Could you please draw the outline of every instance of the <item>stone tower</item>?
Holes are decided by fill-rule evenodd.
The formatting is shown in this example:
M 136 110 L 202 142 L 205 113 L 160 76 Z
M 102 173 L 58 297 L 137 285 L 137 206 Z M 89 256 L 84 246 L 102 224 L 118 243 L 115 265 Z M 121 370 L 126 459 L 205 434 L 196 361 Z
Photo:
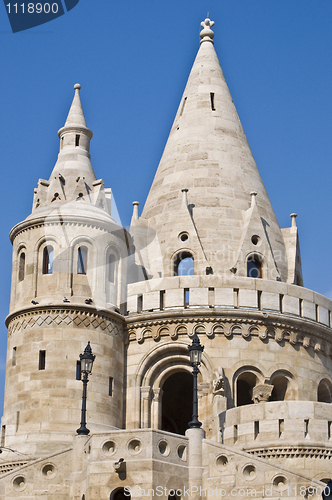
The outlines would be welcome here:
M 24 450 L 34 454 L 39 448 L 50 450 L 70 441 L 80 419 L 80 412 L 82 385 L 76 373 L 79 356 L 89 340 L 98 356 L 88 409 L 91 422 L 98 428 L 122 427 L 123 359 L 124 351 L 122 310 L 125 294 L 127 239 L 126 232 L 111 218 L 111 189 L 105 189 L 102 179 L 97 180 L 90 161 L 89 149 L 92 132 L 87 128 L 79 95 L 80 85 L 76 84 L 73 101 L 64 127 L 59 130 L 60 148 L 58 159 L 48 181 L 40 179 L 35 190 L 31 215 L 12 229 L 10 236 L 13 246 L 13 264 L 10 312 L 6 322 L 9 330 L 4 414 L 2 422 L 2 439 L 6 446 L 17 447 L 19 442 Z M 109 397 L 110 384 L 113 396 Z
M 214 49 L 213 21 L 206 18 L 202 25 L 200 48 L 192 69 L 163 154 L 141 216 L 135 201 L 129 236 L 110 216 L 110 193 L 94 175 L 89 156 L 89 143 L 93 133 L 86 127 L 77 84 L 74 98 L 65 126 L 59 131 L 60 154 L 49 181 L 40 180 L 34 198 L 32 214 L 12 230 L 13 264 L 11 310 L 6 322 L 9 329 L 5 406 L 2 422 L 2 462 L 0 466 L 0 496 L 6 500 L 40 498 L 51 500 L 118 500 L 160 497 L 164 500 L 212 497 L 299 498 L 321 498 L 321 490 L 331 476 L 332 442 L 332 361 L 331 300 L 303 287 L 296 214 L 291 214 L 291 227 L 280 228 L 252 155 Z M 81 383 L 76 373 L 78 356 L 90 339 L 96 358 L 89 384 L 87 415 L 91 436 L 75 435 L 80 419 Z M 197 335 L 204 347 L 198 378 L 198 412 L 203 428 L 187 428 L 192 416 L 192 371 L 187 348 Z

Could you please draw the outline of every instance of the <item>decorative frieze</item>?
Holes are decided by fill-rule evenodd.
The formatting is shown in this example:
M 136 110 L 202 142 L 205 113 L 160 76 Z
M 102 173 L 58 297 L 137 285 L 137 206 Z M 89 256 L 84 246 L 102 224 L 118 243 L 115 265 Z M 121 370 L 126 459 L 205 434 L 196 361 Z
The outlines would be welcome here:
M 188 336 L 190 339 L 196 333 L 212 338 L 216 336 L 223 336 L 229 339 L 236 336 L 241 336 L 249 341 L 254 337 L 258 337 L 261 341 L 273 340 L 281 345 L 285 342 L 289 342 L 291 345 L 302 344 L 304 348 L 313 348 L 316 352 L 320 352 L 328 356 L 332 356 L 332 345 L 328 333 L 323 333 L 312 328 L 309 330 L 306 324 L 300 325 L 296 323 L 288 324 L 281 322 L 268 320 L 268 325 L 266 320 L 256 318 L 223 316 L 219 318 L 208 316 L 185 316 L 187 317 L 180 316 L 151 319 L 151 315 L 145 322 L 142 315 L 142 321 L 138 322 L 127 321 L 129 341 L 136 341 L 142 344 L 146 338 L 152 338 L 156 341 L 163 337 L 169 337 L 173 340 L 177 339 L 181 336 Z
M 297 458 L 313 458 L 332 459 L 332 448 L 320 447 L 316 447 L 288 446 L 286 447 L 274 447 L 268 448 L 268 447 L 253 449 L 255 450 L 247 450 L 247 452 L 260 458 L 267 459 L 274 459 Z
M 84 328 L 92 330 L 100 330 L 107 334 L 116 337 L 123 337 L 123 329 L 121 324 L 115 320 L 108 317 L 102 313 L 78 310 L 62 309 L 49 309 L 45 308 L 44 310 L 39 310 L 35 312 L 29 312 L 20 314 L 9 320 L 8 327 L 9 336 L 17 332 L 36 327 L 61 327 Z

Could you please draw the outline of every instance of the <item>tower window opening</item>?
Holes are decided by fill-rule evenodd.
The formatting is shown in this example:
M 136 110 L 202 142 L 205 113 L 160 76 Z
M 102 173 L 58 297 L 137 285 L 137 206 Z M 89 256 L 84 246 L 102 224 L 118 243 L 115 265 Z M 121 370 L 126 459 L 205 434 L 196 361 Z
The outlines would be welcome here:
M 113 377 L 109 377 L 109 396 L 113 396 L 113 387 L 114 381 Z
M 23 281 L 25 277 L 25 253 L 23 252 L 21 252 L 19 259 L 19 273 L 18 277 L 19 281 Z
M 300 298 L 299 301 L 299 313 L 300 317 L 303 317 L 303 299 Z
M 77 274 L 86 274 L 87 272 L 87 261 L 88 251 L 87 247 L 83 246 L 82 246 L 78 248 L 78 252 L 77 269 Z
M 215 289 L 213 287 L 209 287 L 208 290 L 208 303 L 210 308 L 213 308 L 215 304 Z
M 183 101 L 180 113 L 179 117 L 180 116 L 182 116 L 185 106 L 187 99 L 187 97 L 185 97 Z
M 46 362 L 46 351 L 44 350 L 40 350 L 39 353 L 39 370 L 45 370 Z
M 114 283 L 115 281 L 115 271 L 116 259 L 114 255 L 109 253 L 107 265 L 108 267 L 108 271 L 107 276 L 108 274 L 108 280 L 110 283 Z
M 164 310 L 165 306 L 165 290 L 161 290 L 160 293 L 160 310 Z
M 316 303 L 315 308 L 315 313 L 316 321 L 319 322 L 319 307 Z
M 43 269 L 42 267 L 43 274 L 52 274 L 53 272 L 54 254 L 54 250 L 52 246 L 48 245 L 44 247 L 43 254 Z
M 309 419 L 305 419 L 304 422 L 304 436 L 305 438 L 309 437 Z
M 214 98 L 215 94 L 211 92 L 210 95 L 211 107 L 212 111 L 215 111 L 215 107 Z
M 4 447 L 5 445 L 5 439 L 6 427 L 4 424 L 1 428 L 1 447 Z
M 187 308 L 189 307 L 189 301 L 190 293 L 189 288 L 185 288 L 184 291 L 184 307 Z
M 254 421 L 254 439 L 258 439 L 257 438 L 259 434 L 259 421 Z
M 279 307 L 280 313 L 283 313 L 283 302 L 284 296 L 283 294 L 279 294 Z
M 257 379 L 255 374 L 250 372 L 243 372 L 238 378 L 236 383 L 237 401 L 237 406 L 241 406 L 253 404 L 252 394 L 253 392 L 253 388 L 255 387 Z
M 258 309 L 261 310 L 262 310 L 262 291 L 257 291 L 257 301 Z
M 288 378 L 282 375 L 280 375 L 275 377 L 272 381 L 273 389 L 269 400 L 272 401 L 283 401 L 288 398 L 286 398 L 289 383 Z
M 81 380 L 81 362 L 79 359 L 76 363 L 76 380 Z
M 234 425 L 233 430 L 233 443 L 235 444 L 237 442 L 238 438 L 238 426 L 236 425 Z
M 12 356 L 12 366 L 16 366 L 16 361 L 17 347 L 15 347 L 17 346 L 13 347 Z
M 330 421 L 328 421 L 328 440 L 331 440 L 331 428 L 332 422 Z
M 280 438 L 284 431 L 284 419 L 279 419 L 279 438 Z
M 174 260 L 174 276 L 183 276 L 194 275 L 194 261 L 193 257 L 190 252 L 185 251 L 177 254 Z
M 332 401 L 332 388 L 331 384 L 328 380 L 324 379 L 322 380 L 321 380 L 318 386 L 317 395 L 317 400 L 318 402 L 331 403 Z
M 75 147 L 78 147 L 80 143 L 80 135 L 77 134 L 75 138 Z
M 142 312 L 143 306 L 143 295 L 141 294 L 140 293 L 137 297 L 137 311 L 138 313 Z
M 247 277 L 254 278 L 262 278 L 262 260 L 260 256 L 256 254 L 253 254 L 248 257 L 247 262 Z

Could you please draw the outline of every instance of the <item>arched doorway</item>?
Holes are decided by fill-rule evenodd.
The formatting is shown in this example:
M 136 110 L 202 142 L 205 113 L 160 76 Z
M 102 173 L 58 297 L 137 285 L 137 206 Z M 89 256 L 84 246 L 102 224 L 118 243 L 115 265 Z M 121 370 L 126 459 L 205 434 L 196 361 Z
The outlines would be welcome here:
M 162 401 L 162 430 L 184 435 L 189 426 L 188 425 L 192 418 L 192 406 L 193 400 L 192 396 L 193 390 L 193 379 L 191 374 L 186 371 L 182 371 L 172 374 L 167 378 L 162 387 L 163 392 Z

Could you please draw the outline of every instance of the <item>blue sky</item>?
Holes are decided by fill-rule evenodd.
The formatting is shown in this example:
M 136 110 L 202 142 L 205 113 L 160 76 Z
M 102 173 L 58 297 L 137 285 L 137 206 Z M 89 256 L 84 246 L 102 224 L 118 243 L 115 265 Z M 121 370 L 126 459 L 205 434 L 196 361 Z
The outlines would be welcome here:
M 0 231 L 2 239 L 1 247 L 0 362 L 0 405 L 2 400 L 7 335 L 4 320 L 8 313 L 11 263 L 11 246 L 8 236 L 10 229 L 30 214 L 33 194 L 39 178 L 48 178 L 56 161 L 59 143 L 57 132 L 64 123 L 74 94 L 73 85 L 78 82 L 82 85 L 81 96 L 87 123 L 94 133 L 91 148 L 92 163 L 97 176 L 104 179 L 106 187 L 111 187 L 123 225 L 128 225 L 132 211 L 132 201 L 137 200 L 143 205 L 155 173 L 192 64 L 199 46 L 200 23 L 208 13 L 215 22 L 215 47 L 246 134 L 281 227 L 291 225 L 290 213 L 297 212 L 305 286 L 332 297 L 331 234 L 332 82 L 332 0 L 167 0 L 124 0 L 120 1 L 104 0 L 80 0 L 79 4 L 64 16 L 36 28 L 15 34 L 11 32 L 4 5 L 0 5 L 0 136 L 2 185 Z

